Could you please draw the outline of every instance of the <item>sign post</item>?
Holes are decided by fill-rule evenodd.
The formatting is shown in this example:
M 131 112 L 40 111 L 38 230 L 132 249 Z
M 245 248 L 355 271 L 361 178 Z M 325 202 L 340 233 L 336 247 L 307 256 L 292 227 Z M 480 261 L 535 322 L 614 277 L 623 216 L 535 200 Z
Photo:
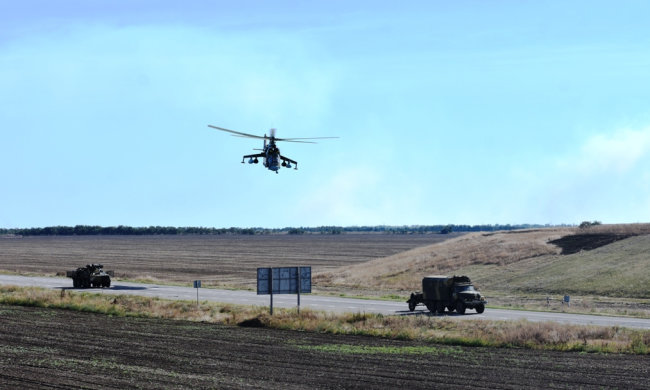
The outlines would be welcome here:
M 270 301 L 270 315 L 273 315 L 273 275 L 272 268 L 270 273 L 269 271 L 269 283 Z
M 281 267 L 277 268 L 257 268 L 257 295 L 270 295 L 270 314 L 273 315 L 273 294 L 297 294 L 298 313 L 300 309 L 300 293 L 311 293 L 311 267 Z
M 201 288 L 201 281 L 199 280 L 195 280 L 194 283 L 194 288 L 196 288 L 197 294 L 197 308 L 199 305 L 199 288 Z

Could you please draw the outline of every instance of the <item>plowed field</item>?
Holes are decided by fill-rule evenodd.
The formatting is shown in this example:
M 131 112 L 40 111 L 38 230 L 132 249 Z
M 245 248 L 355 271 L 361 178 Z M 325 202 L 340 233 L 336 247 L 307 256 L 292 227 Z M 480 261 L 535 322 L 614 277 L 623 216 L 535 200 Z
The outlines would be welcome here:
M 144 279 L 187 283 L 200 278 L 205 286 L 216 286 L 255 287 L 256 267 L 311 266 L 313 273 L 387 256 L 407 250 L 445 240 L 460 234 L 454 233 L 449 235 L 435 234 L 401 235 L 377 234 L 306 235 L 257 235 L 119 236 L 41 236 L 17 238 L 0 238 L 0 270 L 65 275 L 65 271 L 93 263 L 101 263 L 109 270 L 114 270 L 117 278 Z
M 345 336 L 255 328 L 234 327 L 182 321 L 124 318 L 52 309 L 0 306 L 0 388 L 62 388 L 113 389 L 136 388 L 150 389 L 173 388 L 399 388 L 410 389 L 443 387 L 452 389 L 481 388 L 648 388 L 650 356 L 586 354 L 507 349 L 469 348 L 355 336 Z

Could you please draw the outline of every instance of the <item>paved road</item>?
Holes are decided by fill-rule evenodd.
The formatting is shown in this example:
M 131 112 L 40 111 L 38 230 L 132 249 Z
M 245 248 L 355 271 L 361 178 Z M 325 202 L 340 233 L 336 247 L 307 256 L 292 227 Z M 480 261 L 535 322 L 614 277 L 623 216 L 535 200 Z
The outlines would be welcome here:
M 633 328 L 650 329 L 650 319 L 544 312 L 520 311 L 487 308 L 483 314 L 476 314 L 472 309 L 465 315 L 447 314 L 448 317 L 461 319 L 518 320 L 524 318 L 530 321 L 549 321 L 572 324 L 628 327 Z M 307 307 L 317 310 L 336 312 L 356 312 L 379 313 L 390 315 L 429 315 L 425 307 L 418 307 L 415 312 L 409 312 L 405 302 L 396 302 L 309 295 L 301 295 L 301 307 Z M 195 300 L 197 292 L 195 288 L 149 284 L 144 284 L 115 281 L 110 289 L 98 289 L 77 290 L 105 294 L 128 294 L 182 300 Z M 269 295 L 258 295 L 254 292 L 234 290 L 203 289 L 199 289 L 199 300 L 204 300 L 227 303 L 269 306 Z M 9 275 L 0 275 L 0 285 L 37 286 L 55 289 L 72 289 L 72 279 L 48 277 L 29 277 Z M 296 307 L 297 295 L 274 295 L 273 302 L 275 307 Z

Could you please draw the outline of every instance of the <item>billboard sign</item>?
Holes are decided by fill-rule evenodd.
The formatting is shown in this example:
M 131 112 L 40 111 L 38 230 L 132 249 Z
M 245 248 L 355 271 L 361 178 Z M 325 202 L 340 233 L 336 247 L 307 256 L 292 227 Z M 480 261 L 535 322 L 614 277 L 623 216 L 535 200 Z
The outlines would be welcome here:
M 282 267 L 278 268 L 257 268 L 257 295 L 274 294 L 288 294 L 311 293 L 311 267 Z M 300 284 L 300 291 L 297 289 Z

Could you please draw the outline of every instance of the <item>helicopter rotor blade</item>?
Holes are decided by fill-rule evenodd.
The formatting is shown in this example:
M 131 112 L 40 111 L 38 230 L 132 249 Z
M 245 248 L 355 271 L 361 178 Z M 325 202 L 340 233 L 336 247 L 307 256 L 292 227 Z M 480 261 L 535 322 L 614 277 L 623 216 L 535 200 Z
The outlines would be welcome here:
M 306 140 L 325 139 L 337 139 L 340 137 L 308 137 L 304 138 L 276 138 L 276 141 L 280 141 L 297 142 L 305 142 L 301 140 Z
M 330 139 L 336 139 L 340 137 L 314 137 L 292 138 L 275 138 L 276 129 L 271 127 L 270 132 L 270 136 L 265 135 L 261 136 L 245 133 L 224 128 L 211 125 L 207 126 L 221 131 L 228 132 L 232 135 L 236 137 L 252 138 L 259 139 L 279 141 L 287 142 L 306 143 L 317 143 L 305 140 Z
M 241 132 L 236 131 L 223 128 L 211 125 L 207 126 L 221 131 L 229 132 L 230 133 L 235 134 L 235 136 L 252 138 L 261 139 L 268 139 L 268 137 L 264 136 L 259 136 Z
M 298 143 L 303 143 L 316 144 L 316 142 L 308 141 L 295 140 L 285 139 L 275 139 L 275 141 L 289 142 Z

